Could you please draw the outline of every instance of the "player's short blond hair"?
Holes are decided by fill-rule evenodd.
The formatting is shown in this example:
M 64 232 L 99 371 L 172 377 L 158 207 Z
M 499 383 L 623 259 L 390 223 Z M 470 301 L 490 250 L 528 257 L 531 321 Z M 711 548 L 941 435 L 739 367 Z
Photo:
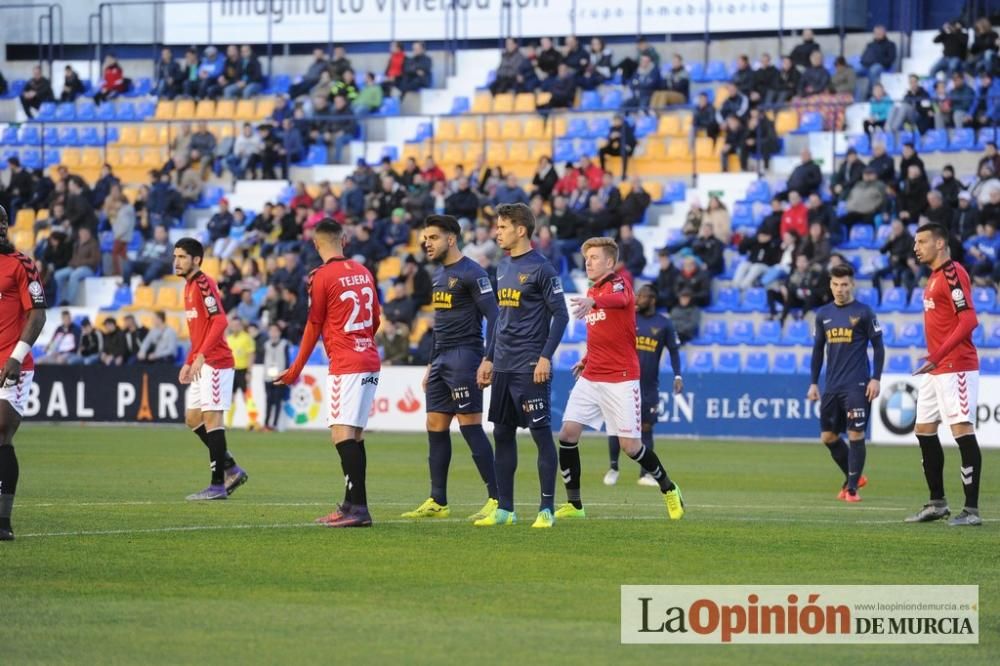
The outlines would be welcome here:
M 618 257 L 618 248 L 617 244 L 612 238 L 606 237 L 592 237 L 584 242 L 581 249 L 581 253 L 585 255 L 588 250 L 592 248 L 599 248 L 603 249 L 607 256 L 617 261 Z

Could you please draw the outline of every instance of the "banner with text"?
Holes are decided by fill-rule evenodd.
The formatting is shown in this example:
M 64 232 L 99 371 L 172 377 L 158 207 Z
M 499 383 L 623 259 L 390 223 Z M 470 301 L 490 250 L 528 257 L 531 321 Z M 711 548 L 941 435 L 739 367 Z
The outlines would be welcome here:
M 754 0 L 739 3 L 695 2 L 688 0 L 645 0 L 608 3 L 602 0 L 378 0 L 214 0 L 203 2 L 169 2 L 164 5 L 164 43 L 173 44 L 279 43 L 374 42 L 391 40 L 494 39 L 508 31 L 523 37 L 577 35 L 617 35 L 720 32 L 775 31 L 781 26 L 785 29 L 833 27 L 835 3 L 831 0 L 799 0 L 785 3 Z

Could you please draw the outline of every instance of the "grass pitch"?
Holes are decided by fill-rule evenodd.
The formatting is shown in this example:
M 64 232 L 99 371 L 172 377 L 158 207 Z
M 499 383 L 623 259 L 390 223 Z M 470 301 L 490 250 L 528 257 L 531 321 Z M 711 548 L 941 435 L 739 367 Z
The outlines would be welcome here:
M 219 661 L 246 663 L 721 663 L 998 663 L 1000 659 L 1000 492 L 1000 452 L 984 453 L 983 528 L 956 530 L 942 524 L 904 525 L 903 516 L 919 507 L 926 493 L 917 448 L 870 447 L 864 503 L 853 507 L 835 501 L 839 477 L 822 445 L 658 440 L 657 449 L 684 491 L 689 515 L 670 524 L 657 490 L 636 485 L 637 467 L 624 456 L 619 486 L 605 488 L 606 448 L 603 438 L 583 441 L 584 496 L 590 518 L 541 531 L 528 528 L 538 507 L 534 444 L 522 437 L 517 491 L 519 526 L 478 530 L 462 520 L 486 499 L 461 436 L 454 436 L 450 496 L 453 519 L 426 524 L 398 518 L 427 497 L 426 443 L 422 435 L 369 435 L 369 498 L 376 524 L 371 530 L 329 530 L 311 524 L 343 494 L 339 461 L 325 434 L 230 433 L 230 448 L 252 478 L 230 501 L 192 504 L 182 499 L 208 482 L 206 449 L 182 429 L 148 427 L 90 428 L 25 425 L 17 438 L 21 475 L 14 521 L 18 541 L 0 545 L 0 610 L 3 623 L 2 663 L 167 664 Z M 619 588 L 620 584 L 979 584 L 981 644 L 977 646 L 624 646 L 619 644 Z M 947 450 L 946 482 L 953 511 L 961 507 L 957 449 Z

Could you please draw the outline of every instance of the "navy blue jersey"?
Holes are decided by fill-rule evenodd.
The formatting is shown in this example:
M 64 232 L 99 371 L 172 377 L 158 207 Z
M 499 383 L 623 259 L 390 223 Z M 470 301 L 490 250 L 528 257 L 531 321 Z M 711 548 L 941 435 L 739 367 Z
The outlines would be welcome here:
M 865 386 L 871 378 L 880 379 L 884 360 L 884 350 L 881 330 L 875 314 L 868 305 L 853 301 L 841 307 L 832 302 L 816 310 L 815 337 L 811 367 L 813 384 L 818 383 L 825 347 L 827 366 L 825 392 L 847 391 Z M 874 373 L 870 365 L 867 350 L 870 342 L 874 350 Z
M 636 328 L 637 332 L 636 343 L 640 366 L 640 384 L 644 395 L 648 392 L 658 392 L 659 382 L 659 368 L 664 348 L 669 350 L 672 368 L 675 376 L 680 375 L 679 346 L 680 342 L 671 319 L 658 313 L 648 316 L 636 312 Z
M 482 322 L 485 317 L 487 324 L 487 340 L 491 336 L 498 310 L 492 285 L 486 272 L 478 263 L 464 256 L 455 263 L 439 267 L 433 278 L 432 304 L 435 310 L 434 329 L 434 356 L 444 350 L 459 348 L 476 348 L 482 352 L 484 348 Z
M 495 372 L 532 372 L 540 356 L 551 359 L 560 341 L 569 319 L 560 278 L 552 264 L 542 255 L 533 249 L 519 256 L 502 258 L 497 270 L 497 288 L 499 303 L 499 312 L 487 358 L 493 361 Z

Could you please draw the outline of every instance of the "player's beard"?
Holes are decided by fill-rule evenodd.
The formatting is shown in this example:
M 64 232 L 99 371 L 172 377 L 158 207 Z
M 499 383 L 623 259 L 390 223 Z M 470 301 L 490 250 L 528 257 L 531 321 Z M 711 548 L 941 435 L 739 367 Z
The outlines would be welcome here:
M 0 254 L 9 254 L 14 253 L 15 249 L 8 237 L 8 225 L 5 224 L 0 227 Z

